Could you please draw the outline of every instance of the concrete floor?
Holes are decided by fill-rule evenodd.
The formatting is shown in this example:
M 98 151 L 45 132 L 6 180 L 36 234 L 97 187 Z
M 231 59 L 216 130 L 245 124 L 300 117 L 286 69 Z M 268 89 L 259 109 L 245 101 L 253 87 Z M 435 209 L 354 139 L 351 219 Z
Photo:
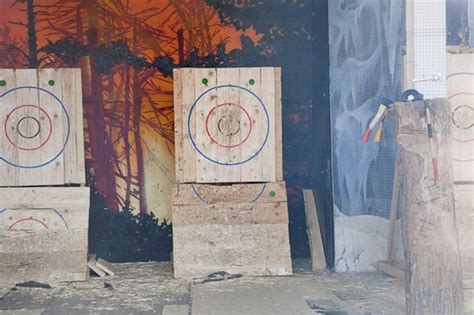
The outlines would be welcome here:
M 87 282 L 50 284 L 51 288 L 2 287 L 0 283 L 0 314 L 135 314 L 192 315 L 211 314 L 222 315 L 243 314 L 405 314 L 403 286 L 399 281 L 379 273 L 311 273 L 306 260 L 295 261 L 295 275 L 291 277 L 244 277 L 236 279 L 196 284 L 186 281 L 173 279 L 171 263 L 139 263 L 113 264 L 116 272 L 115 277 L 92 278 Z

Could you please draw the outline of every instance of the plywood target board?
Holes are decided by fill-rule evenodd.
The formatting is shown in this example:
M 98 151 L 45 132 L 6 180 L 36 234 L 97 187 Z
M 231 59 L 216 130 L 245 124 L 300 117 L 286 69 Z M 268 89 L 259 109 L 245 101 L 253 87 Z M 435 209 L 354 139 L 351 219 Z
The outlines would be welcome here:
M 447 74 L 447 95 L 450 101 L 452 110 L 451 116 L 452 128 L 452 149 L 454 172 L 454 178 L 456 182 L 474 182 L 474 54 L 447 54 Z
M 235 182 L 268 182 L 282 179 L 281 112 L 281 68 L 266 67 L 264 68 L 230 68 L 208 69 L 189 68 L 175 69 L 174 74 L 176 178 L 177 183 L 196 182 L 200 183 Z
M 80 69 L 0 69 L 0 186 L 24 186 L 47 185 L 80 184 L 85 183 L 83 127 L 81 77 Z

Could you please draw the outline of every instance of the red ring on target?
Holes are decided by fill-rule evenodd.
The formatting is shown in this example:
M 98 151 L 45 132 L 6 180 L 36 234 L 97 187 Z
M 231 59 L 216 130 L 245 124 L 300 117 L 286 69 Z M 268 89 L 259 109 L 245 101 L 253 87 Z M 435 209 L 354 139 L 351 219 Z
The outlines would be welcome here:
M 214 143 L 221 147 L 228 148 L 232 148 L 237 147 L 241 145 L 247 141 L 252 131 L 252 121 L 250 116 L 246 109 L 241 106 L 241 105 L 233 103 L 223 103 L 212 108 L 209 112 L 206 118 L 206 132 L 209 137 L 213 143 Z M 224 106 L 237 106 L 240 110 L 244 112 L 249 122 L 249 130 L 246 136 L 240 143 L 232 145 L 224 145 L 219 143 L 211 134 L 209 130 L 209 119 L 212 113 L 219 108 L 223 107 Z
M 7 139 L 12 145 L 21 150 L 28 151 L 33 151 L 39 149 L 45 145 L 50 139 L 52 134 L 52 122 L 51 118 L 47 112 L 43 109 L 36 105 L 21 105 L 14 108 L 7 114 L 6 119 L 4 125 L 4 131 L 6 135 Z M 49 132 L 46 138 L 41 144 L 36 147 L 32 148 L 28 148 L 22 147 L 15 143 L 11 138 L 8 132 L 7 124 L 12 114 L 16 111 L 25 107 L 29 107 L 38 109 L 47 117 L 49 124 Z

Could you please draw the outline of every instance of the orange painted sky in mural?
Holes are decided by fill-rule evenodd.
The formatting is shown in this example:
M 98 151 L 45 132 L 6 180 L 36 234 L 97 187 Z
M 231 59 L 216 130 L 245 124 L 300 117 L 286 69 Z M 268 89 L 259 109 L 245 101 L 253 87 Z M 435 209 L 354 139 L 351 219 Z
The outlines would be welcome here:
M 12 5 L 16 0 L 0 0 L 0 27 L 7 26 L 11 29 L 11 35 L 19 39 L 25 40 L 26 36 L 26 28 L 21 26 L 13 24 L 9 22 L 26 22 L 26 12 L 22 11 L 25 5 L 21 4 Z M 213 19 L 213 23 L 219 24 L 222 35 L 227 40 L 226 50 L 239 49 L 241 48 L 240 36 L 244 34 L 250 37 L 256 42 L 261 38 L 261 35 L 257 34 L 253 28 L 250 28 L 244 31 L 237 30 L 232 27 L 222 25 L 219 20 L 217 13 Z M 146 9 L 150 7 L 150 0 L 121 0 L 125 3 L 128 3 L 130 10 L 130 14 Z M 40 31 L 38 38 L 38 45 L 41 46 L 48 43 L 48 41 L 54 41 L 60 38 L 53 36 L 44 37 Z M 169 0 L 157 0 L 153 5 L 160 9 L 164 8 L 169 4 Z M 148 24 L 153 25 L 160 25 L 162 21 L 159 20 L 160 16 L 158 16 L 149 20 Z M 36 0 L 35 3 L 40 4 L 54 4 L 59 0 Z M 109 0 L 102 0 L 106 3 L 112 3 L 115 1 Z M 197 1 L 195 0 L 187 0 L 190 1 Z

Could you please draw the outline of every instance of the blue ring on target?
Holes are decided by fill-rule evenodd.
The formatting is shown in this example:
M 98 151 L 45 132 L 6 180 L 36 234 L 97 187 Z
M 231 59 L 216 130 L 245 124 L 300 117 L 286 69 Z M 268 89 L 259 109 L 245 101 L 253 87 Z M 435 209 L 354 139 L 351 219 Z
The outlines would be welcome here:
M 55 160 L 61 155 L 62 155 L 69 140 L 70 134 L 70 120 L 69 115 L 65 106 L 59 98 L 49 91 L 45 89 L 39 87 L 33 86 L 21 86 L 7 91 L 0 95 L 0 99 L 1 98 L 17 90 L 24 89 L 35 89 L 46 93 L 53 97 L 61 106 L 66 116 L 67 128 L 67 133 L 65 141 L 63 146 L 61 149 L 53 158 L 48 161 L 38 165 L 28 166 L 19 165 L 11 162 L 0 156 L 0 160 L 1 160 L 10 165 L 14 167 L 22 168 L 27 169 L 31 169 L 43 167 L 51 163 Z
M 263 149 L 267 142 L 270 130 L 270 121 L 267 109 L 262 100 L 254 93 L 248 89 L 241 86 L 229 84 L 227 85 L 220 85 L 209 89 L 204 92 L 195 100 L 190 109 L 188 115 L 188 120 L 187 124 L 188 126 L 188 134 L 190 138 L 191 142 L 193 146 L 199 154 L 209 161 L 219 165 L 226 166 L 231 166 L 240 165 L 245 163 L 251 160 L 257 156 Z M 245 160 L 233 163 L 223 163 L 213 159 L 205 155 L 197 146 L 191 133 L 191 127 L 190 129 L 191 121 L 191 116 L 194 109 L 201 98 L 205 95 L 213 90 L 216 90 L 220 88 L 228 88 L 226 87 L 234 88 L 238 88 L 250 93 L 252 95 L 258 100 L 264 111 L 266 116 L 267 124 L 267 128 L 265 138 L 262 144 L 256 152 L 256 153 L 251 156 Z

